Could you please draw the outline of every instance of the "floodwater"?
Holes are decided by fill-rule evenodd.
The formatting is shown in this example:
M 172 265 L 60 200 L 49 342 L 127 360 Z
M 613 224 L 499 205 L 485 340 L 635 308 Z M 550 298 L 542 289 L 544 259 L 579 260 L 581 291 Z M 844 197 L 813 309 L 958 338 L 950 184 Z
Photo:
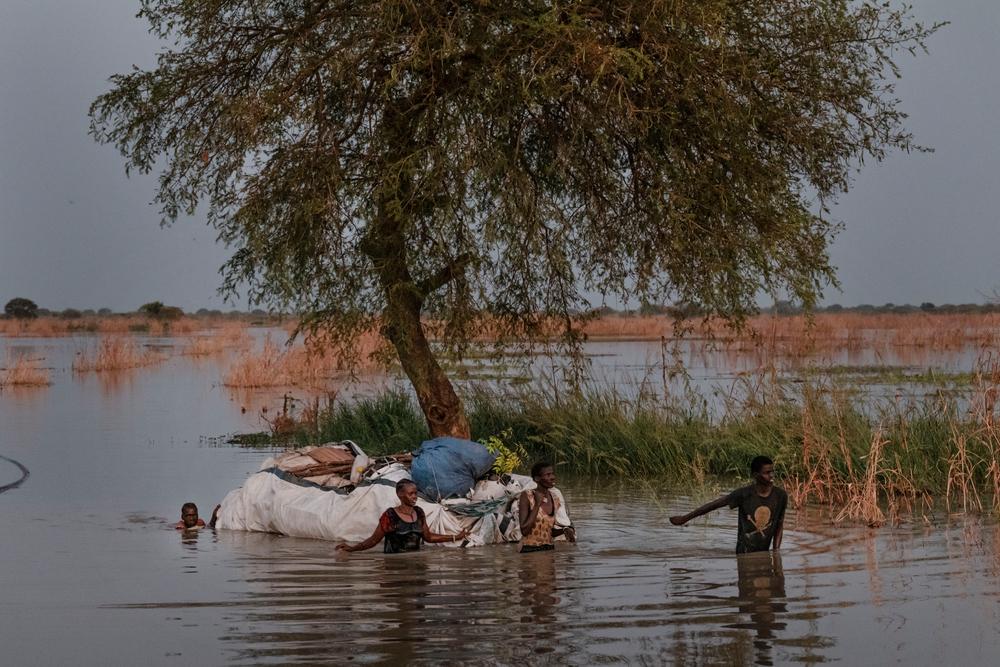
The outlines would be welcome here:
M 337 556 L 330 543 L 226 530 L 185 537 L 171 529 L 183 501 L 194 500 L 206 518 L 217 501 L 258 467 L 271 452 L 222 445 L 221 435 L 259 428 L 258 407 L 220 388 L 218 363 L 174 356 L 161 365 L 117 376 L 73 375 L 68 369 L 80 339 L 0 339 L 0 360 L 8 350 L 40 358 L 53 369 L 51 388 L 0 392 L 0 455 L 19 462 L 31 472 L 23 483 L 0 494 L 0 665 L 219 665 L 367 663 L 536 664 L 774 664 L 833 662 L 844 664 L 992 664 L 1000 651 L 1000 531 L 993 519 L 936 514 L 876 530 L 833 522 L 819 509 L 789 514 L 782 553 L 735 556 L 735 518 L 727 509 L 681 528 L 668 525 L 667 516 L 687 511 L 723 489 L 699 490 L 693 494 L 653 482 L 606 485 L 566 477 L 560 482 L 582 541 L 551 552 L 519 556 L 510 545 L 459 551 L 432 547 L 418 554 L 387 556 L 375 551 Z M 11 461 L 0 458 L 0 489 L 24 475 Z

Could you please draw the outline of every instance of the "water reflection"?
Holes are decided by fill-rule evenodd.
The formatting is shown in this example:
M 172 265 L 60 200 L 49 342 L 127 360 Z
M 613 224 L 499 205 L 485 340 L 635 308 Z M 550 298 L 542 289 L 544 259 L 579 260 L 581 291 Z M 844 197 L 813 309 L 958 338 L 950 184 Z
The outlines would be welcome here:
M 535 627 L 537 631 L 533 635 L 533 639 L 541 644 L 535 652 L 546 653 L 552 650 L 550 644 L 554 634 L 547 626 L 553 621 L 555 607 L 561 602 L 556 594 L 556 568 L 554 552 L 537 552 L 528 554 L 519 554 L 518 575 L 520 589 L 521 623 Z
M 749 629 L 754 632 L 755 663 L 761 665 L 773 665 L 773 643 L 779 632 L 787 627 L 781 615 L 788 610 L 785 600 L 785 579 L 780 551 L 741 554 L 737 557 L 739 602 L 738 609 L 742 615 L 748 616 L 750 622 L 738 623 L 734 627 Z
M 383 631 L 384 640 L 394 645 L 392 650 L 394 658 L 406 663 L 414 658 L 414 647 L 426 640 L 425 629 L 428 620 L 426 598 L 423 591 L 432 591 L 433 583 L 429 576 L 426 558 L 387 557 L 382 560 L 378 597 L 386 604 L 387 616 L 392 618 L 392 622 L 387 624 Z
M 102 397 L 106 400 L 111 400 L 126 396 L 134 391 L 135 387 L 136 375 L 144 373 L 152 373 L 156 371 L 146 368 L 131 368 L 119 370 L 83 372 L 85 373 L 73 372 L 74 381 L 80 385 L 82 391 L 88 391 L 96 384 Z
M 202 436 L 254 430 L 261 405 L 281 405 L 258 398 L 245 413 L 218 384 L 221 371 L 210 364 L 171 363 L 125 375 L 71 374 L 74 340 L 46 342 L 45 354 L 62 373 L 47 392 L 0 395 L 1 454 L 25 463 L 32 477 L 14 492 L 0 494 L 0 533 L 11 536 L 0 553 L 0 664 L 74 664 L 85 649 L 89 664 L 325 664 L 347 662 L 522 664 L 781 664 L 805 662 L 990 664 L 1000 652 L 1000 533 L 994 518 L 957 518 L 944 512 L 876 530 L 831 522 L 830 512 L 797 512 L 789 516 L 783 557 L 775 563 L 770 554 L 733 556 L 733 517 L 720 513 L 682 532 L 665 525 L 670 512 L 704 503 L 658 481 L 645 484 L 561 478 L 560 483 L 585 542 L 550 553 L 520 555 L 510 545 L 460 551 L 437 548 L 399 557 L 373 552 L 337 559 L 330 544 L 258 533 L 173 531 L 171 519 L 181 500 L 214 498 L 242 483 L 271 452 L 208 446 Z M 606 344 L 611 357 L 594 357 L 608 371 L 642 374 L 645 346 Z M 702 364 L 756 365 L 747 355 L 701 355 Z M 8 463 L 0 471 L 0 485 L 16 480 L 17 470 Z M 834 363 L 868 363 L 868 357 L 850 353 Z

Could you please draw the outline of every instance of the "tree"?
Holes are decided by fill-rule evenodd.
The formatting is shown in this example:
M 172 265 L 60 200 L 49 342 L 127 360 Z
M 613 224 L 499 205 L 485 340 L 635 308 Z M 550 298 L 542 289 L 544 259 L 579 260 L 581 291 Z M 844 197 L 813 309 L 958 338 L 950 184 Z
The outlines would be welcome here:
M 758 293 L 786 294 L 808 307 L 835 278 L 826 251 L 837 226 L 825 217 L 825 204 L 847 188 L 854 165 L 866 158 L 881 159 L 888 149 L 915 149 L 893 93 L 894 54 L 920 49 L 932 30 L 913 21 L 908 9 L 848 0 L 695 0 L 664 3 L 522 0 L 500 3 L 460 0 L 205 1 L 143 0 L 141 14 L 167 46 L 152 69 L 116 75 L 91 108 L 91 134 L 123 152 L 130 170 L 161 170 L 157 198 L 166 223 L 206 202 L 208 219 L 235 253 L 223 268 L 223 291 L 233 295 L 245 287 L 255 303 L 303 313 L 303 325 L 348 351 L 360 332 L 377 326 L 399 358 L 434 434 L 469 435 L 462 405 L 427 340 L 436 336 L 445 353 L 460 355 L 485 327 L 502 342 L 549 336 L 555 323 L 570 346 L 577 342 L 576 314 L 590 311 L 584 292 L 654 303 L 685 302 L 738 323 L 755 310 Z
M 168 306 L 158 301 L 143 304 L 137 311 L 149 317 L 165 320 L 173 320 L 178 319 L 184 315 L 182 308 L 174 306 Z
M 4 310 L 6 316 L 18 319 L 32 319 L 38 317 L 38 306 L 30 299 L 18 297 L 12 299 L 6 303 Z
M 166 306 L 161 302 L 156 301 L 152 302 L 149 302 L 139 307 L 138 312 L 150 317 L 159 317 Z

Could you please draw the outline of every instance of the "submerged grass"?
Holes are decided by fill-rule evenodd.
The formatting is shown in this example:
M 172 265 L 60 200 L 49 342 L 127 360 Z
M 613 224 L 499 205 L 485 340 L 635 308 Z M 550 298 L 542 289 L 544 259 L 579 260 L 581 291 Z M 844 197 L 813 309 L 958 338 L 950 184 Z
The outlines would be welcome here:
M 304 343 L 291 346 L 280 346 L 267 336 L 261 349 L 245 349 L 223 375 L 223 386 L 235 388 L 287 387 L 296 386 L 323 388 L 331 384 L 333 380 L 351 371 L 370 370 L 379 367 L 375 355 L 381 342 L 373 331 L 362 336 L 355 342 L 353 367 L 350 355 L 343 355 L 335 348 L 325 345 L 324 341 L 307 339 Z
M 164 356 L 145 349 L 137 342 L 127 337 L 113 335 L 102 338 L 94 348 L 78 352 L 72 364 L 72 370 L 77 373 L 92 372 L 104 372 L 121 371 L 153 365 L 163 360 Z
M 8 355 L 7 363 L 5 368 L 0 368 L 0 389 L 6 386 L 15 387 L 38 387 L 50 385 L 49 371 L 41 367 L 38 360 L 25 357 L 16 357 L 12 355 Z

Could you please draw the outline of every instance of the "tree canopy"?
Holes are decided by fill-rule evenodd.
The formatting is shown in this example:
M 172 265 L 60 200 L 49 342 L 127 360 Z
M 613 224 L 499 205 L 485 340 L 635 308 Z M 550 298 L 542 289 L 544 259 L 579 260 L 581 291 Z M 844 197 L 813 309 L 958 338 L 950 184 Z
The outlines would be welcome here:
M 123 152 L 131 169 L 161 171 L 157 199 L 168 222 L 205 202 L 209 221 L 235 252 L 224 268 L 224 290 L 248 289 L 255 302 L 305 313 L 307 323 L 325 327 L 336 344 L 348 345 L 360 331 L 378 326 L 399 355 L 434 433 L 468 433 L 461 405 L 427 345 L 428 326 L 447 349 L 461 351 L 488 318 L 492 336 L 530 338 L 554 320 L 570 335 L 574 313 L 588 309 L 584 293 L 651 302 L 684 302 L 737 321 L 755 309 L 758 293 L 786 294 L 809 307 L 835 278 L 826 250 L 837 226 L 824 215 L 824 204 L 848 188 L 853 168 L 892 149 L 915 149 L 893 90 L 897 53 L 919 50 L 936 26 L 923 27 L 904 6 L 844 0 L 634 0 L 600 1 L 490 0 L 143 0 L 140 14 L 166 43 L 154 68 L 115 75 L 91 109 L 93 135 Z
M 38 307 L 35 302 L 29 299 L 21 297 L 17 297 L 10 300 L 5 304 L 4 313 L 9 317 L 20 319 L 31 319 L 38 317 Z

